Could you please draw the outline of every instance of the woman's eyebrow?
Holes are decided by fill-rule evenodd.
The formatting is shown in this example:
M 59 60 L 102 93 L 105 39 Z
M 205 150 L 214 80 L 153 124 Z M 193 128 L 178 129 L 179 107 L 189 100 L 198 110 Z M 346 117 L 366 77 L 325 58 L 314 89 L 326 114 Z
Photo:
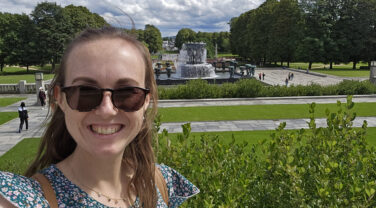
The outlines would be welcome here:
M 78 77 L 74 79 L 71 84 L 74 84 L 76 82 L 81 82 L 79 81 L 84 82 L 90 84 L 97 84 L 97 81 L 93 79 L 86 77 Z
M 137 85 L 140 83 L 135 80 L 127 78 L 121 78 L 123 79 L 119 79 L 116 83 L 116 85 Z

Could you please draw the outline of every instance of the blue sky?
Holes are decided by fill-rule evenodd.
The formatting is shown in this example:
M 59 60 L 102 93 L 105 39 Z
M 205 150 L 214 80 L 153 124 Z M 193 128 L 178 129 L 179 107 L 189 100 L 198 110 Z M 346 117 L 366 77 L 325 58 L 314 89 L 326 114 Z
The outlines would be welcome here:
M 229 31 L 228 23 L 231 18 L 239 16 L 241 13 L 257 7 L 266 0 L 89 0 L 57 0 L 56 3 L 63 7 L 72 4 L 77 6 L 81 5 L 86 7 L 92 12 L 97 13 L 106 19 L 106 21 L 115 26 L 119 26 L 129 28 L 131 24 L 129 18 L 123 12 L 131 16 L 135 23 L 137 29 L 143 29 L 146 24 L 152 24 L 160 29 L 163 37 L 168 36 L 173 36 L 177 34 L 178 30 L 185 27 L 190 28 L 196 31 L 209 32 Z M 0 0 L 0 12 L 23 13 L 29 14 L 41 0 Z

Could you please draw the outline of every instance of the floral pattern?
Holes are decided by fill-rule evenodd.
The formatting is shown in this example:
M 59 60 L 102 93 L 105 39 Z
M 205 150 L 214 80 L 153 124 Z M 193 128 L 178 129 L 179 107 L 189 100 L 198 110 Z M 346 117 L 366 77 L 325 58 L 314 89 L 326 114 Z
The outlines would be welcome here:
M 49 207 L 47 200 L 44 197 L 40 184 L 33 179 L 11 173 L 0 171 L 0 194 L 14 205 L 17 207 L 31 207 L 42 208 Z M 109 207 L 97 201 L 89 196 L 89 195 L 67 179 L 63 174 L 55 165 L 52 165 L 41 171 L 52 183 L 51 184 L 56 194 L 59 208 L 78 207 L 90 207 L 109 208 Z M 158 189 L 157 190 L 158 197 L 157 208 L 174 208 L 179 206 L 187 199 L 199 193 L 199 189 L 195 186 L 183 176 L 175 170 L 163 164 L 157 164 L 161 171 L 166 181 L 169 198 L 169 206 L 166 205 Z M 141 207 L 137 197 L 136 200 L 132 207 L 137 208 Z

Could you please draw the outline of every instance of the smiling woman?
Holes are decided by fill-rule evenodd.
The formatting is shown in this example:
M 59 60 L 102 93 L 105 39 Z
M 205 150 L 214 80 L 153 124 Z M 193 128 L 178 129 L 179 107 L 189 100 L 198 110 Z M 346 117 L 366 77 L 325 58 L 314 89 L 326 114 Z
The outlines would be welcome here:
M 156 164 L 151 144 L 152 136 L 152 122 L 156 113 L 157 97 L 156 86 L 149 52 L 139 41 L 114 28 L 105 28 L 97 30 L 86 30 L 68 46 L 59 69 L 52 82 L 49 97 L 52 114 L 40 146 L 37 157 L 26 173 L 26 177 L 15 175 L 11 173 L 0 172 L 0 183 L 8 185 L 0 190 L 0 205 L 24 207 L 58 207 L 177 207 L 188 198 L 198 193 L 198 189 L 176 171 L 168 166 Z M 152 110 L 147 112 L 150 104 Z

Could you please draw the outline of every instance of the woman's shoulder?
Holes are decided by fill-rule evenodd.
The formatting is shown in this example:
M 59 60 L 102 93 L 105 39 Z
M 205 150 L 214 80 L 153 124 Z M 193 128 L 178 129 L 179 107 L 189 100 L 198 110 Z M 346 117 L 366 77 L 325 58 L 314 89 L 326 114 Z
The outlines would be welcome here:
M 48 207 L 47 203 L 43 196 L 43 193 L 40 186 L 38 182 L 33 179 L 23 176 L 12 173 L 0 171 L 0 195 L 6 199 L 14 205 L 18 207 Z
M 160 170 L 166 182 L 169 198 L 169 207 L 177 207 L 183 203 L 186 200 L 191 197 L 192 197 L 200 192 L 198 188 L 176 170 L 166 165 L 162 164 L 157 164 L 157 166 Z

